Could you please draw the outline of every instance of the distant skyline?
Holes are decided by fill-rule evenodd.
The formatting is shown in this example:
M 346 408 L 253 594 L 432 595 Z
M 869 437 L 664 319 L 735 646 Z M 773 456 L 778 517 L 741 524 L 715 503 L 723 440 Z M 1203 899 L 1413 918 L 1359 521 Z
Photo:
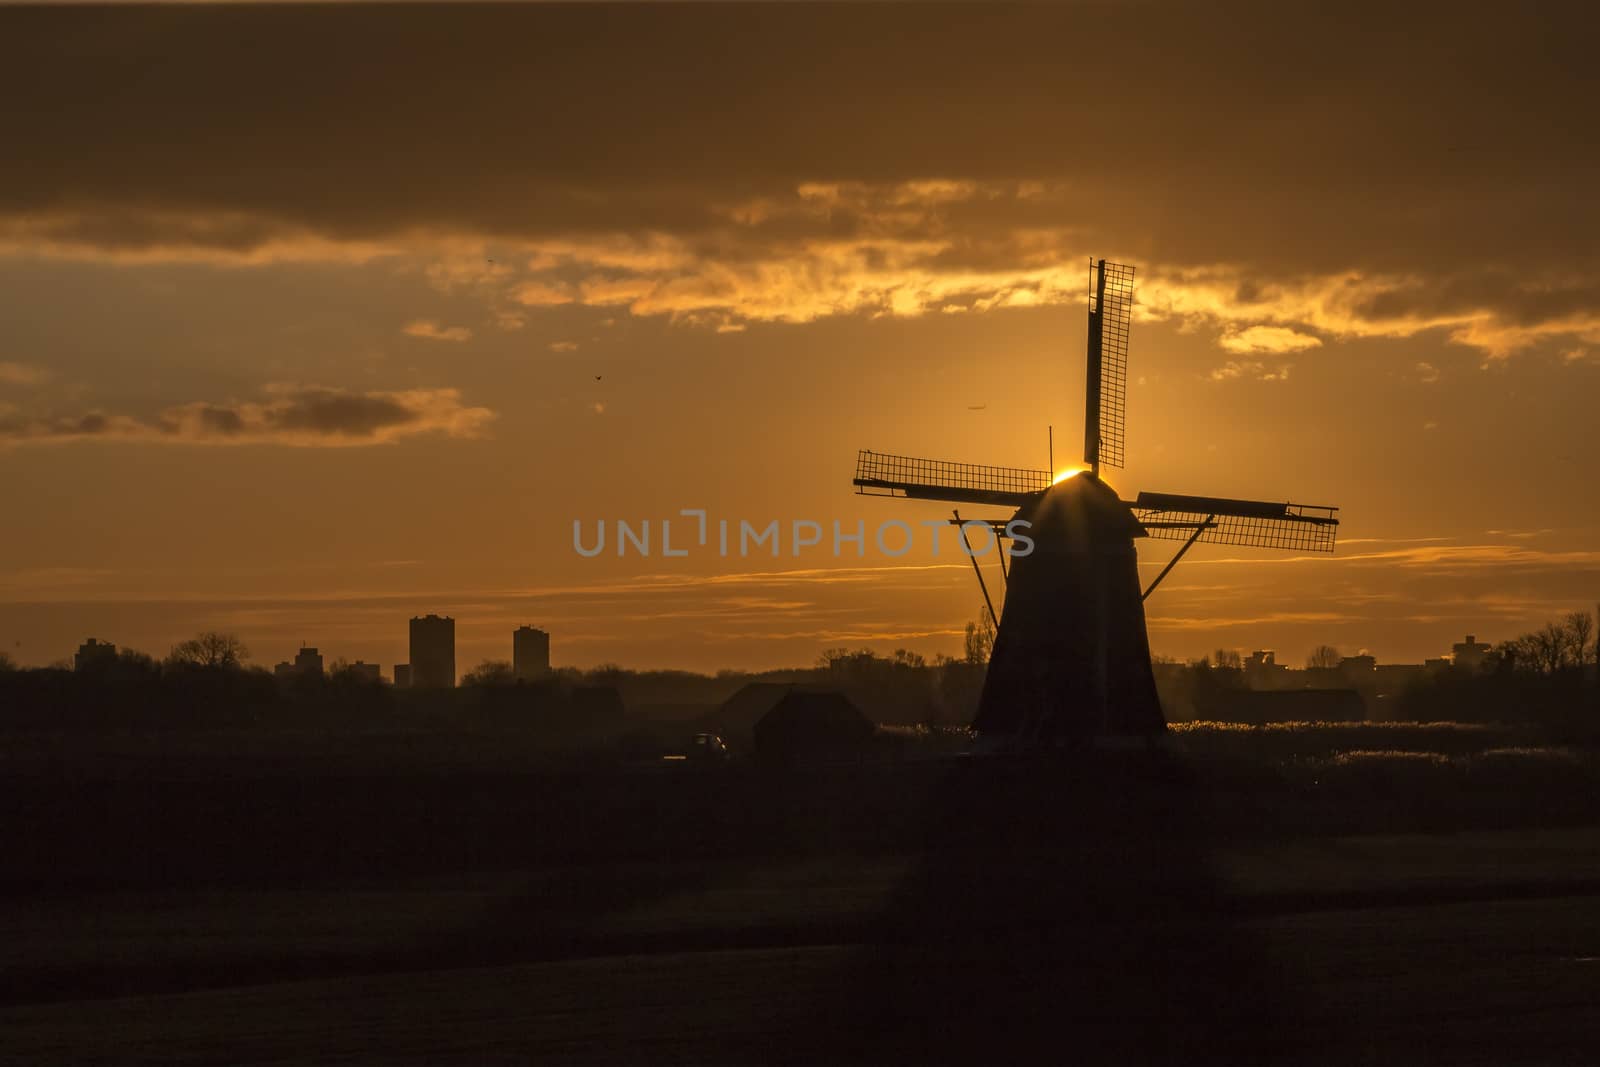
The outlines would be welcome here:
M 473 645 L 486 651 L 482 654 L 462 657 L 459 639 L 455 644 L 456 658 L 455 671 L 458 678 L 480 663 L 494 661 L 510 663 L 514 661 L 516 640 L 522 630 L 533 630 L 545 643 L 537 652 L 544 669 L 591 669 L 598 666 L 614 665 L 633 670 L 686 669 L 711 675 L 723 667 L 680 668 L 609 661 L 596 664 L 570 664 L 549 659 L 548 646 L 552 635 L 541 628 L 518 625 L 501 642 L 484 636 Z M 1413 660 L 1388 656 L 1383 650 L 1359 646 L 1336 649 L 1345 656 L 1374 655 L 1379 663 L 1403 663 L 1445 658 L 1466 639 L 1491 647 L 1520 635 L 1512 634 L 1485 639 L 1483 634 L 1468 632 L 1445 639 L 1437 650 Z M 365 663 L 380 668 L 385 679 L 392 679 L 395 664 L 410 665 L 411 648 L 404 648 L 400 659 L 371 662 L 337 649 L 328 649 L 313 643 L 295 642 L 292 648 L 284 649 L 277 666 L 281 667 L 299 651 L 322 652 L 330 665 L 336 662 Z M 1173 657 L 1154 649 L 1157 658 L 1197 659 L 1220 650 L 1238 652 L 1245 658 L 1256 652 L 1276 653 L 1276 664 L 1295 670 L 1305 665 L 1306 656 L 1286 656 L 1281 649 L 1258 646 L 1217 645 L 1191 657 Z M 81 653 L 83 644 L 140 652 L 162 659 L 169 650 L 128 647 L 97 633 L 85 636 L 71 651 Z M 805 661 L 741 669 L 754 673 L 767 669 L 794 669 L 815 666 L 815 658 Z M 247 664 L 271 670 L 269 662 L 274 655 L 251 648 Z M 56 663 L 72 663 L 72 654 L 32 663 L 24 662 L 18 666 L 46 666 Z M 959 660 L 963 648 L 942 649 L 925 657 L 931 663 L 940 652 Z M 1319 646 L 1307 648 L 1308 655 Z M 463 620 L 449 620 L 459 625 Z
M 1219 648 L 1271 648 L 1293 665 L 1320 643 L 1417 663 L 1470 633 L 1497 642 L 1600 600 L 1600 493 L 1594 492 L 1600 355 L 1600 149 L 1592 130 L 1594 16 L 1581 6 L 1542 5 L 1508 23 L 1500 7 L 1084 5 L 739 5 L 0 8 L 0 94 L 30 104 L 0 114 L 10 165 L 0 172 L 0 648 L 25 665 L 67 658 L 90 635 L 158 655 L 202 628 L 236 631 L 266 665 L 305 640 L 337 658 L 406 662 L 406 619 L 431 612 L 457 618 L 457 667 L 510 657 L 510 631 L 529 620 L 549 631 L 556 665 L 755 669 L 806 665 L 833 646 L 955 654 L 982 601 L 967 561 L 917 548 L 900 559 L 581 558 L 571 547 L 572 521 L 652 519 L 690 507 L 757 522 L 939 520 L 946 507 L 856 497 L 849 484 L 857 448 L 1030 468 L 1075 460 L 1081 433 L 1085 260 L 1094 254 L 1138 265 L 1130 360 L 1127 469 L 1106 474 L 1124 498 L 1143 489 L 1339 505 L 1343 527 L 1332 559 L 1198 546 L 1146 604 L 1154 652 L 1189 659 Z M 1147 579 L 1177 546 L 1140 542 Z

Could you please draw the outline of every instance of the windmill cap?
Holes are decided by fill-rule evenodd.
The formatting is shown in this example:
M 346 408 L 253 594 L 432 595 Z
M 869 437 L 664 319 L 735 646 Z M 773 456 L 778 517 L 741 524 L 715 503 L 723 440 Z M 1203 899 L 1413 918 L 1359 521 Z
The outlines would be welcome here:
M 1085 471 L 1058 481 L 1021 509 L 1018 517 L 1033 524 L 1029 535 L 1035 539 L 1037 550 L 1080 550 L 1092 542 L 1119 544 L 1125 539 L 1147 535 L 1144 528 L 1134 517 L 1128 505 L 1104 482 L 1092 473 Z

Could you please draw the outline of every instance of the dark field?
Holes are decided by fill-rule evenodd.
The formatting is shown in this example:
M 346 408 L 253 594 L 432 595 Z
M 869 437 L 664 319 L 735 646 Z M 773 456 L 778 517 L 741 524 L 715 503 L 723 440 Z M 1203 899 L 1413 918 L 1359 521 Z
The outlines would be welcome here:
M 1185 755 L 1108 755 L 1082 760 L 917 759 L 938 747 L 908 744 L 880 762 L 776 774 L 753 767 L 559 770 L 546 754 L 446 737 L 333 742 L 308 736 L 255 739 L 248 753 L 224 736 L 161 747 L 133 737 L 95 747 L 38 737 L 13 745 L 0 798 L 5 897 L 0 898 L 0 1048 L 17 1061 L 746 1061 L 1590 1063 L 1600 1057 L 1600 781 L 1593 752 L 1495 728 L 1371 727 L 1182 731 Z

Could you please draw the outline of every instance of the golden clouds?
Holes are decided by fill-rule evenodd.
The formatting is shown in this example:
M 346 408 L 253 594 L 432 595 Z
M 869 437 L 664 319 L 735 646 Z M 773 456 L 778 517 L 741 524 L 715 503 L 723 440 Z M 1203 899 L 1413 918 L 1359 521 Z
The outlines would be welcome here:
M 142 222 L 148 242 L 122 237 L 101 251 L 115 263 L 193 259 L 242 265 L 293 260 L 363 263 L 392 258 L 405 269 L 421 258 L 429 283 L 446 292 L 474 295 L 503 330 L 526 322 L 519 309 L 596 308 L 729 331 L 754 323 L 805 323 L 836 316 L 902 317 L 1082 303 L 1084 262 L 1092 252 L 1120 255 L 1141 265 L 1138 318 L 1216 332 L 1219 349 L 1243 358 L 1220 367 L 1215 379 L 1283 377 L 1259 358 L 1303 352 L 1343 339 L 1404 339 L 1433 330 L 1496 359 L 1551 339 L 1600 344 L 1600 284 L 1574 273 L 1521 277 L 1493 267 L 1452 267 L 1448 272 L 1277 271 L 1251 267 L 1246 260 L 1188 267 L 1121 253 L 1103 224 L 1083 221 L 1077 197 L 1096 198 L 1094 188 L 1039 181 L 918 179 L 894 182 L 795 182 L 785 191 L 701 204 L 699 212 L 646 216 L 642 226 L 548 235 L 427 231 L 351 240 L 280 228 L 266 220 L 153 217 Z M 29 240 L 32 254 L 92 257 L 96 228 L 77 217 L 10 227 L 13 242 Z M 412 336 L 465 341 L 469 329 L 420 320 L 405 327 Z M 619 218 L 638 216 L 641 206 L 619 194 L 614 203 Z M 483 251 L 492 236 L 499 258 L 487 259 Z
M 1038 200 L 1036 192 L 1024 198 L 1017 182 L 919 180 L 897 183 L 796 183 L 789 192 L 707 206 L 707 221 L 695 229 L 618 231 L 527 242 L 524 255 L 528 277 L 510 288 L 510 298 L 526 307 L 576 306 L 625 309 L 635 316 L 665 316 L 677 322 L 734 330 L 753 322 L 803 323 L 838 315 L 914 317 L 932 311 L 986 310 L 1061 302 L 1081 296 L 1080 255 L 1067 247 L 1067 234 L 1019 214 L 1007 219 L 1008 207 Z M 959 215 L 979 206 L 994 226 L 979 233 Z
M 434 319 L 420 319 L 407 323 L 401 331 L 408 336 L 424 339 L 449 342 L 464 342 L 471 339 L 473 335 L 471 328 L 459 326 L 443 327 Z
M 709 218 L 693 229 L 618 231 L 526 243 L 526 276 L 509 291 L 524 306 L 622 308 L 637 316 L 665 316 L 677 322 L 726 328 L 756 322 L 803 323 L 837 315 L 902 316 L 1082 303 L 1084 262 L 1091 252 L 1107 251 L 1096 227 L 1070 224 L 1072 200 L 1068 187 L 1039 182 L 917 180 L 891 183 L 798 182 L 788 191 L 708 207 Z M 1147 261 L 1141 277 L 1139 317 L 1218 331 L 1218 347 L 1237 356 L 1272 356 L 1318 349 L 1326 338 L 1406 338 L 1435 329 L 1490 356 L 1503 356 L 1549 337 L 1600 337 L 1584 296 L 1547 281 L 1510 282 L 1495 272 L 1458 271 L 1447 276 L 1355 271 L 1278 275 L 1227 262 L 1192 268 Z M 1241 360 L 1221 377 L 1268 376 L 1279 372 Z
M 1491 358 L 1503 358 L 1548 339 L 1600 340 L 1600 280 L 1585 282 L 1562 276 L 1518 276 L 1494 267 L 1467 267 L 1430 275 L 1344 272 L 1267 281 L 1234 265 L 1166 271 L 1158 263 L 1141 290 L 1141 318 L 1213 323 L 1224 328 L 1221 346 L 1232 351 L 1282 352 L 1317 346 L 1321 341 L 1301 331 L 1310 330 L 1337 338 L 1402 339 L 1438 330 L 1456 343 L 1478 349 Z
M 1259 361 L 1350 339 L 1407 339 L 1430 331 L 1496 359 L 1548 342 L 1576 354 L 1600 343 L 1600 275 L 1575 269 L 1517 272 L 1502 266 L 1458 263 L 1407 270 L 1286 270 L 1252 265 L 1253 253 L 1196 266 L 1133 254 L 1114 226 L 1083 214 L 1105 191 L 1079 183 L 933 178 L 876 182 L 796 182 L 755 195 L 721 200 L 713 189 L 695 209 L 656 209 L 624 192 L 609 194 L 618 224 L 550 234 L 431 228 L 344 236 L 238 212 L 151 210 L 48 212 L 0 222 L 0 254 L 86 259 L 124 265 L 195 262 L 241 267 L 288 262 L 329 263 L 423 272 L 434 289 L 482 303 L 486 318 L 503 329 L 518 329 L 529 313 L 552 308 L 604 309 L 730 331 L 755 323 L 801 324 L 835 316 L 911 317 L 1083 303 L 1085 261 L 1091 253 L 1120 256 L 1141 266 L 1137 317 L 1213 332 L 1220 350 L 1241 358 L 1220 368 L 1217 380 L 1278 374 Z M 403 327 L 412 337 L 465 342 L 472 329 L 421 318 Z
M 502 330 L 522 325 L 519 309 L 610 308 L 715 329 L 853 315 L 906 317 L 1082 302 L 1081 259 L 1094 252 L 1140 264 L 1142 314 L 1213 331 L 1228 354 L 1250 360 L 1352 338 L 1405 339 L 1431 330 L 1493 358 L 1551 342 L 1577 353 L 1600 344 L 1598 159 L 1589 148 L 1590 28 L 1569 13 L 1544 10 L 1510 24 L 1490 11 L 1456 11 L 1443 31 L 1431 12 L 1394 12 L 1393 39 L 1430 45 L 1376 50 L 1362 17 L 1162 4 L 1130 31 L 1129 47 L 1059 63 L 1058 44 L 1100 31 L 1101 14 L 1085 5 L 930 6 L 916 11 L 917 49 L 851 47 L 905 31 L 901 10 L 780 5 L 632 11 L 623 26 L 602 6 L 573 4 L 370 12 L 299 9 L 99 13 L 93 35 L 70 13 L 4 12 L 16 61 L 0 69 L 0 87 L 19 100 L 70 66 L 74 82 L 45 108 L 15 109 L 0 120 L 0 140 L 29 166 L 0 169 L 0 253 L 127 264 L 422 263 L 438 289 L 477 296 Z M 1323 65 L 1304 53 L 1307 34 L 1349 61 Z M 1085 99 L 1083 85 L 1116 85 L 1115 101 Z M 413 78 L 417 56 L 429 56 L 430 78 Z M 279 77 L 286 55 L 297 70 L 291 87 Z M 1498 70 L 1491 92 L 1473 71 Z M 584 83 L 617 91 L 572 95 Z
M 1286 353 L 1302 351 L 1320 346 L 1322 342 L 1318 338 L 1286 327 L 1268 326 L 1252 326 L 1244 329 L 1227 332 L 1217 341 L 1220 347 L 1230 352 L 1243 354 L 1254 353 Z
M 574 297 L 567 286 L 545 282 L 528 282 L 519 284 L 512 289 L 510 295 L 515 302 L 529 307 L 549 307 L 574 303 Z
M 279 384 L 268 386 L 263 401 L 194 402 L 169 408 L 154 417 L 91 412 L 84 415 L 0 420 L 0 446 L 105 441 L 200 445 L 273 445 L 299 447 L 344 447 L 389 444 L 415 435 L 436 434 L 459 438 L 479 437 L 496 415 L 487 408 L 462 406 L 459 390 L 445 388 L 360 392 L 314 386 Z
M 0 361 L 0 385 L 25 386 L 39 385 L 49 380 L 51 374 L 45 368 L 18 362 Z
M 1237 379 L 1247 379 L 1268 382 L 1282 382 L 1288 380 L 1292 367 L 1288 364 L 1272 365 L 1259 360 L 1229 361 L 1208 374 L 1210 381 L 1219 382 Z

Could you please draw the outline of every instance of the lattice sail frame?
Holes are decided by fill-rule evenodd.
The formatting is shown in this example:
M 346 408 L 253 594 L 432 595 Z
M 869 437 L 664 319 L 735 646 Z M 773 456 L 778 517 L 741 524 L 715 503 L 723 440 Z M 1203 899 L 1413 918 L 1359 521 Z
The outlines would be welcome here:
M 1085 457 L 1092 464 L 1096 458 L 1101 465 L 1121 469 L 1125 462 L 1125 443 L 1127 368 L 1131 315 L 1134 299 L 1134 266 L 1103 261 L 1091 261 L 1089 307 L 1091 314 L 1099 313 L 1100 332 L 1098 412 L 1088 414 L 1098 422 L 1097 457 Z
M 861 494 L 981 503 L 1021 505 L 1026 499 L 1049 488 L 1053 479 L 1049 471 L 918 458 L 860 450 L 853 483 Z
M 1261 548 L 1333 553 L 1339 521 L 1335 516 L 1336 507 L 1220 500 L 1141 493 L 1130 508 L 1152 538 L 1187 541 L 1200 529 L 1197 542 Z

